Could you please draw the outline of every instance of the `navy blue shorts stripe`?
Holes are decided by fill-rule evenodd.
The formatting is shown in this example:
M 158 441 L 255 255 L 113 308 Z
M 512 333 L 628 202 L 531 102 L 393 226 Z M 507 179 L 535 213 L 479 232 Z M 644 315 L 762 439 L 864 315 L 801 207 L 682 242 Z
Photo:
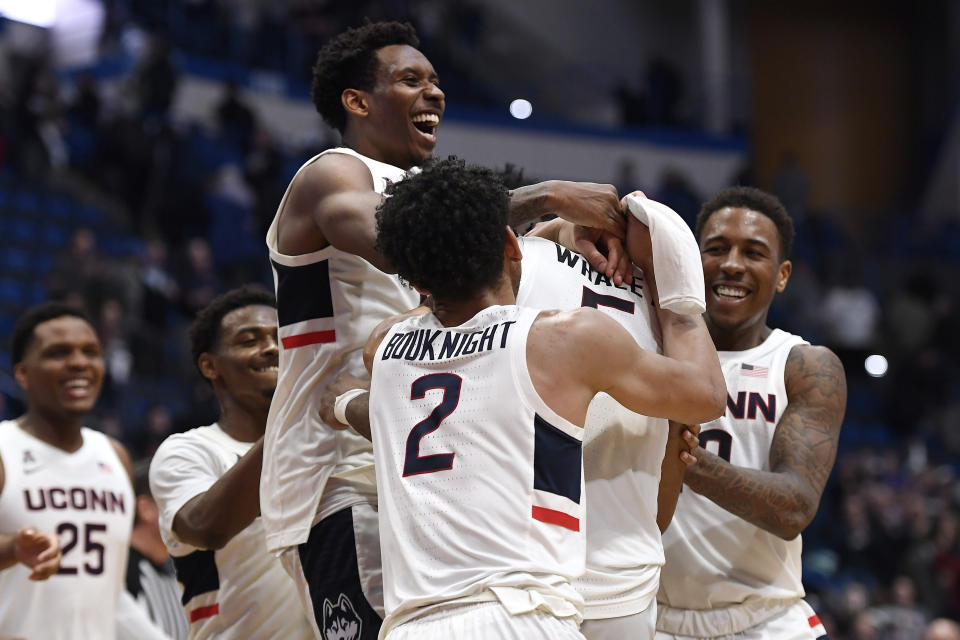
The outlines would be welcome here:
M 280 327 L 313 319 L 333 317 L 333 306 L 329 275 L 329 262 L 325 260 L 307 265 L 295 266 L 283 265 L 271 260 L 277 276 L 278 323 Z
M 354 640 L 377 640 L 382 620 L 366 599 L 361 587 L 355 541 L 352 510 L 347 508 L 323 519 L 312 528 L 307 541 L 298 547 L 302 569 L 308 585 L 315 619 L 323 637 L 331 638 L 342 637 Z M 359 635 L 346 635 L 344 630 L 359 628 Z
M 549 492 L 566 497 L 579 504 L 581 493 L 582 442 L 557 428 L 538 415 L 535 416 L 534 489 Z

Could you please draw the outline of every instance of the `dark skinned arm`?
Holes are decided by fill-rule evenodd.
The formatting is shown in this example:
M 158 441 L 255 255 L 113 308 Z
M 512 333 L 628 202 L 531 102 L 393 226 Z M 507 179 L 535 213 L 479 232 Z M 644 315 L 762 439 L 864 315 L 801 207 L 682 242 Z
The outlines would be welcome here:
M 263 438 L 260 438 L 247 453 L 206 491 L 190 499 L 174 516 L 172 530 L 179 540 L 201 549 L 219 549 L 226 545 L 235 535 L 251 524 L 260 513 L 259 488 L 263 454 Z
M 621 238 L 625 236 L 626 223 L 621 208 L 616 188 L 608 184 L 604 184 L 552 180 L 515 189 L 510 192 L 510 209 L 509 224 L 513 227 L 521 227 L 547 214 L 553 213 L 566 220 L 575 224 L 607 231 Z
M 794 539 L 809 523 L 816 513 L 823 490 L 834 463 L 846 399 L 846 382 L 842 365 L 836 355 L 825 347 L 797 346 L 792 349 L 785 367 L 785 383 L 789 402 L 776 428 L 770 451 L 770 472 L 735 466 L 701 448 L 696 449 L 697 464 L 687 470 L 684 481 L 689 487 L 740 518 L 786 540 Z
M 688 426 L 670 420 L 668 438 L 665 449 L 665 453 L 661 466 L 661 474 L 657 502 L 658 506 L 657 517 L 657 523 L 661 533 L 665 532 L 672 520 L 682 487 L 686 469 L 697 462 L 696 458 L 691 452 L 696 450 L 698 446 L 699 425 Z

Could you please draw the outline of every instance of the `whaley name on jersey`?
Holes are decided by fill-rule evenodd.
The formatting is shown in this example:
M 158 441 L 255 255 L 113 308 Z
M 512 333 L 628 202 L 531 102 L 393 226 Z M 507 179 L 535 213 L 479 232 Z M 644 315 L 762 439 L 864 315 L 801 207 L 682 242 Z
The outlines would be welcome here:
M 69 508 L 80 511 L 88 510 L 112 513 L 117 512 L 122 514 L 127 513 L 123 495 L 109 490 L 79 487 L 64 488 L 60 487 L 28 487 L 23 490 L 26 509 L 30 511 L 40 511 L 45 509 L 64 510 Z
M 579 270 L 582 276 L 593 285 L 604 285 L 618 289 L 631 292 L 642 299 L 643 280 L 635 276 L 630 284 L 617 285 L 609 278 L 602 273 L 594 271 L 585 258 L 558 244 L 556 248 L 558 262 L 576 271 Z
M 517 321 L 507 321 L 500 323 L 495 323 L 480 330 L 468 333 L 452 330 L 432 329 L 418 329 L 406 332 L 399 332 L 393 335 L 383 350 L 382 360 L 402 358 L 409 361 L 442 360 L 506 347 L 509 329 Z

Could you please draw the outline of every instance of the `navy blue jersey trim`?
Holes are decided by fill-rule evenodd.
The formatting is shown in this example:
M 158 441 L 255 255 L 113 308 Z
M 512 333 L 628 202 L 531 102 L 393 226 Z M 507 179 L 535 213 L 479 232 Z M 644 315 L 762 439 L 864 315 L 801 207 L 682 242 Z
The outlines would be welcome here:
M 534 489 L 549 492 L 566 497 L 579 504 L 581 491 L 582 442 L 557 428 L 536 414 L 534 419 L 535 435 L 534 466 Z
M 183 591 L 181 602 L 185 606 L 195 597 L 201 594 L 219 590 L 219 575 L 215 560 L 215 552 L 211 550 L 197 550 L 185 556 L 173 558 L 178 581 L 183 585 Z
M 278 323 L 280 327 L 315 319 L 333 317 L 334 313 L 329 274 L 329 260 L 322 260 L 318 262 L 299 266 L 291 266 L 283 265 L 271 260 L 277 276 Z

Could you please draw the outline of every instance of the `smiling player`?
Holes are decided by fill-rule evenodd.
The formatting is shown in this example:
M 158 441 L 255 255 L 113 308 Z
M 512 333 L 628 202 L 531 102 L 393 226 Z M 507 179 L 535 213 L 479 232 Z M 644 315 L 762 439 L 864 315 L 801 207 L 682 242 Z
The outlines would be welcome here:
M 321 49 L 314 70 L 313 101 L 326 122 L 340 132 L 343 146 L 320 153 L 303 165 L 288 187 L 267 236 L 277 293 L 280 337 L 279 378 L 265 438 L 261 502 L 269 550 L 281 553 L 285 568 L 298 584 L 300 597 L 319 639 L 345 625 L 356 626 L 359 639 L 376 638 L 383 612 L 373 456 L 370 443 L 353 432 L 333 430 L 319 419 L 319 400 L 326 386 L 343 371 L 365 376 L 360 350 L 378 322 L 416 306 L 420 296 L 394 276 L 392 267 L 375 248 L 375 211 L 388 184 L 400 181 L 431 156 L 444 113 L 446 99 L 433 66 L 419 50 L 414 28 L 401 23 L 373 23 L 339 34 Z M 552 181 L 514 190 L 510 198 L 511 224 L 522 224 L 551 211 L 578 223 L 623 234 L 624 222 L 615 188 L 609 185 Z
M 707 326 L 720 357 L 728 392 L 726 415 L 701 427 L 700 446 L 693 452 L 699 463 L 687 469 L 684 480 L 690 490 L 681 494 L 671 527 L 662 536 L 666 558 L 658 598 L 657 640 L 732 637 L 745 640 L 809 640 L 826 637 L 823 626 L 803 598 L 800 533 L 814 517 L 835 457 L 846 397 L 845 377 L 839 359 L 826 347 L 813 346 L 797 336 L 767 326 L 766 319 L 774 294 L 785 289 L 792 267 L 789 257 L 795 230 L 787 212 L 776 197 L 754 188 L 734 187 L 721 192 L 702 207 L 696 226 L 706 285 Z

